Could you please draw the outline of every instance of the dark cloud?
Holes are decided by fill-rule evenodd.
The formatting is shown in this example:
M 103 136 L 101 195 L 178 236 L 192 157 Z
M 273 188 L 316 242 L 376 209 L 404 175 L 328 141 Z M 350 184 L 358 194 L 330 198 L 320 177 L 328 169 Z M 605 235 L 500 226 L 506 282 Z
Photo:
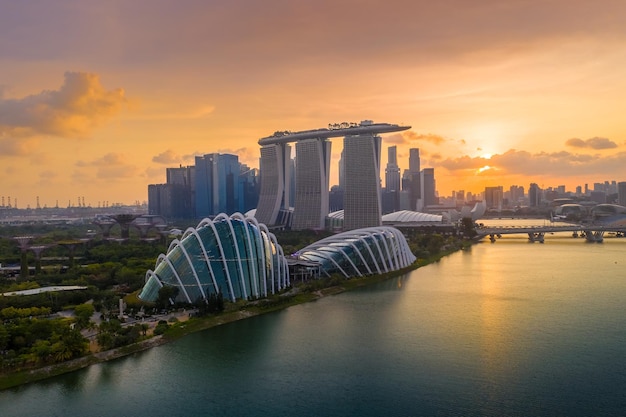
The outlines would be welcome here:
M 4 154 L 21 155 L 27 152 L 26 148 L 32 145 L 31 139 L 42 136 L 51 136 L 71 138 L 83 138 L 88 136 L 94 128 L 118 112 L 125 100 L 123 89 L 119 89 L 108 91 L 101 85 L 98 75 L 94 74 L 78 72 L 66 72 L 64 83 L 59 90 L 54 91 L 46 90 L 38 94 L 29 96 L 19 99 L 12 99 L 0 98 L 0 146 Z
M 585 140 L 578 138 L 572 138 L 566 141 L 566 145 L 571 147 L 582 148 L 589 148 L 597 150 L 608 149 L 613 149 L 619 147 L 616 143 L 607 138 L 598 137 L 595 137 Z

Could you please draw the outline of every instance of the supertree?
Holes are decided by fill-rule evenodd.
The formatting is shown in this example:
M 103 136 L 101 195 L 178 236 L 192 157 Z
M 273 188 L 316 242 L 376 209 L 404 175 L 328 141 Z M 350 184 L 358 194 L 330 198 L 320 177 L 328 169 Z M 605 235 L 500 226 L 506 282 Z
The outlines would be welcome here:
M 35 246 L 31 246 L 30 249 L 33 252 L 35 256 L 35 275 L 38 275 L 41 271 L 41 256 L 44 250 L 50 246 L 47 245 L 39 245 Z
M 20 236 L 13 238 L 17 241 L 21 251 L 21 261 L 20 278 L 26 279 L 29 275 L 29 271 L 27 259 L 27 253 L 30 247 L 30 243 L 33 238 L 32 236 Z

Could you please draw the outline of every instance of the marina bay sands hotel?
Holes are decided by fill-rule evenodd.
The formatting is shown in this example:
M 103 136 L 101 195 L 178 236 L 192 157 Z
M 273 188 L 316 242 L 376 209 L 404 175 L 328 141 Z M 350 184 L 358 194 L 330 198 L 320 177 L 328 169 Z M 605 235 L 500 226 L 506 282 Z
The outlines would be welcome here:
M 331 143 L 329 139 L 335 137 L 343 137 L 343 173 L 344 191 L 344 206 L 343 229 L 348 230 L 381 225 L 381 202 L 380 177 L 381 139 L 380 134 L 407 130 L 411 126 L 402 126 L 365 120 L 359 123 L 330 124 L 327 128 L 296 132 L 286 131 L 277 131 L 273 135 L 259 140 L 261 147 L 260 170 L 261 189 L 255 217 L 260 222 L 269 226 L 284 225 L 291 216 L 290 222 L 292 230 L 323 229 L 329 209 L 329 179 L 331 155 Z M 291 143 L 295 143 L 295 188 L 291 185 L 292 176 Z M 288 203 L 293 200 L 293 212 Z M 295 189 L 294 199 L 289 195 Z

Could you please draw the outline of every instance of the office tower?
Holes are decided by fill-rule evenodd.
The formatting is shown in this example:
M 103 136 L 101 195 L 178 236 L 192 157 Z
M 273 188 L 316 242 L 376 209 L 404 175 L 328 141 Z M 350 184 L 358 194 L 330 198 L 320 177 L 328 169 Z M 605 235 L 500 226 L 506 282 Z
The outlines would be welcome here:
M 166 184 L 150 184 L 148 187 L 148 213 L 154 215 L 160 215 L 169 219 L 189 219 L 194 218 L 195 209 L 194 200 L 194 177 L 195 167 L 191 166 L 183 167 L 181 166 L 177 168 L 166 168 Z
M 388 149 L 388 161 L 385 170 L 385 188 L 388 192 L 391 191 L 400 191 L 400 169 L 397 163 L 397 146 L 389 146 Z
M 455 197 L 456 203 L 457 205 L 461 205 L 464 204 L 465 200 L 465 194 L 464 190 L 460 190 L 455 193 Z
M 417 199 L 420 201 L 418 211 L 423 210 L 425 207 L 430 206 L 437 205 L 438 201 L 436 195 L 436 189 L 434 173 L 434 168 L 426 168 L 421 171 L 420 176 L 420 188 L 421 198 Z
M 382 213 L 380 197 L 380 162 L 381 138 L 372 133 L 367 133 L 359 135 L 344 137 L 344 160 L 345 178 L 344 201 L 344 230 L 349 230 L 367 227 L 380 226 Z
M 296 181 L 294 210 L 291 228 L 295 230 L 314 229 L 324 229 L 325 219 L 328 214 L 329 200 L 329 170 L 331 151 L 331 144 L 329 140 L 315 139 L 307 139 L 296 142 Z
M 512 205 L 517 205 L 521 204 L 521 201 L 523 201 L 524 195 L 524 187 L 515 185 L 514 185 L 510 187 L 510 200 Z
M 618 194 L 618 203 L 619 205 L 626 206 L 626 182 L 619 182 L 618 184 L 617 182 Z
M 421 172 L 420 157 L 419 152 L 419 148 L 411 148 L 409 151 L 409 171 L 413 173 L 417 173 Z
M 271 226 L 276 224 L 280 210 L 288 208 L 290 198 L 289 194 L 291 187 L 291 146 L 287 143 L 277 143 L 275 144 L 269 144 L 261 147 L 260 170 L 260 176 L 261 188 L 255 217 L 260 222 Z
M 541 200 L 540 189 L 536 183 L 531 183 L 529 189 L 529 203 L 530 207 L 539 207 Z
M 503 186 L 497 186 L 495 187 L 486 187 L 484 192 L 485 196 L 485 201 L 487 209 L 492 209 L 501 210 L 503 201 Z
M 239 202 L 240 200 L 241 213 L 243 214 L 257 207 L 259 194 L 259 170 L 255 168 L 251 168 L 244 164 L 240 164 L 240 172 L 239 179 L 240 185 L 239 189 L 240 191 Z
M 239 198 L 241 194 L 239 178 L 240 172 L 240 166 L 237 155 L 213 153 L 195 157 L 195 184 L 196 216 L 200 218 L 214 216 L 220 213 L 232 214 L 241 211 Z
M 409 189 L 411 204 L 411 210 L 417 210 L 417 203 L 422 197 L 422 187 L 421 168 L 419 152 L 419 148 L 411 148 L 409 151 Z

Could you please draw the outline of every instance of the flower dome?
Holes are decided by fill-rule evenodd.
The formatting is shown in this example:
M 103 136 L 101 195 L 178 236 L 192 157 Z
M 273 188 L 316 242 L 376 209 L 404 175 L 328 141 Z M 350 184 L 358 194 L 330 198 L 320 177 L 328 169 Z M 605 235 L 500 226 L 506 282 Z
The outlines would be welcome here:
M 191 303 L 201 300 L 207 300 L 211 294 L 222 294 L 224 298 L 230 300 L 256 298 L 273 294 L 290 285 L 288 271 L 282 248 L 264 224 L 260 224 L 253 218 L 246 218 L 238 212 L 229 217 L 223 213 L 216 216 L 213 220 L 203 219 L 196 228 L 188 228 L 179 239 L 172 241 L 166 254 L 159 255 L 154 270 L 147 271 L 145 284 L 139 295 L 140 300 L 152 302 L 157 300 L 159 289 L 165 285 L 179 288 L 176 301 Z
M 387 226 L 382 226 L 352 230 L 334 235 L 316 242 L 295 253 L 298 259 L 319 263 L 322 274 L 329 276 L 334 273 L 341 273 L 345 278 L 384 273 L 400 269 L 411 265 L 416 259 L 409 247 L 404 236 L 398 229 Z

